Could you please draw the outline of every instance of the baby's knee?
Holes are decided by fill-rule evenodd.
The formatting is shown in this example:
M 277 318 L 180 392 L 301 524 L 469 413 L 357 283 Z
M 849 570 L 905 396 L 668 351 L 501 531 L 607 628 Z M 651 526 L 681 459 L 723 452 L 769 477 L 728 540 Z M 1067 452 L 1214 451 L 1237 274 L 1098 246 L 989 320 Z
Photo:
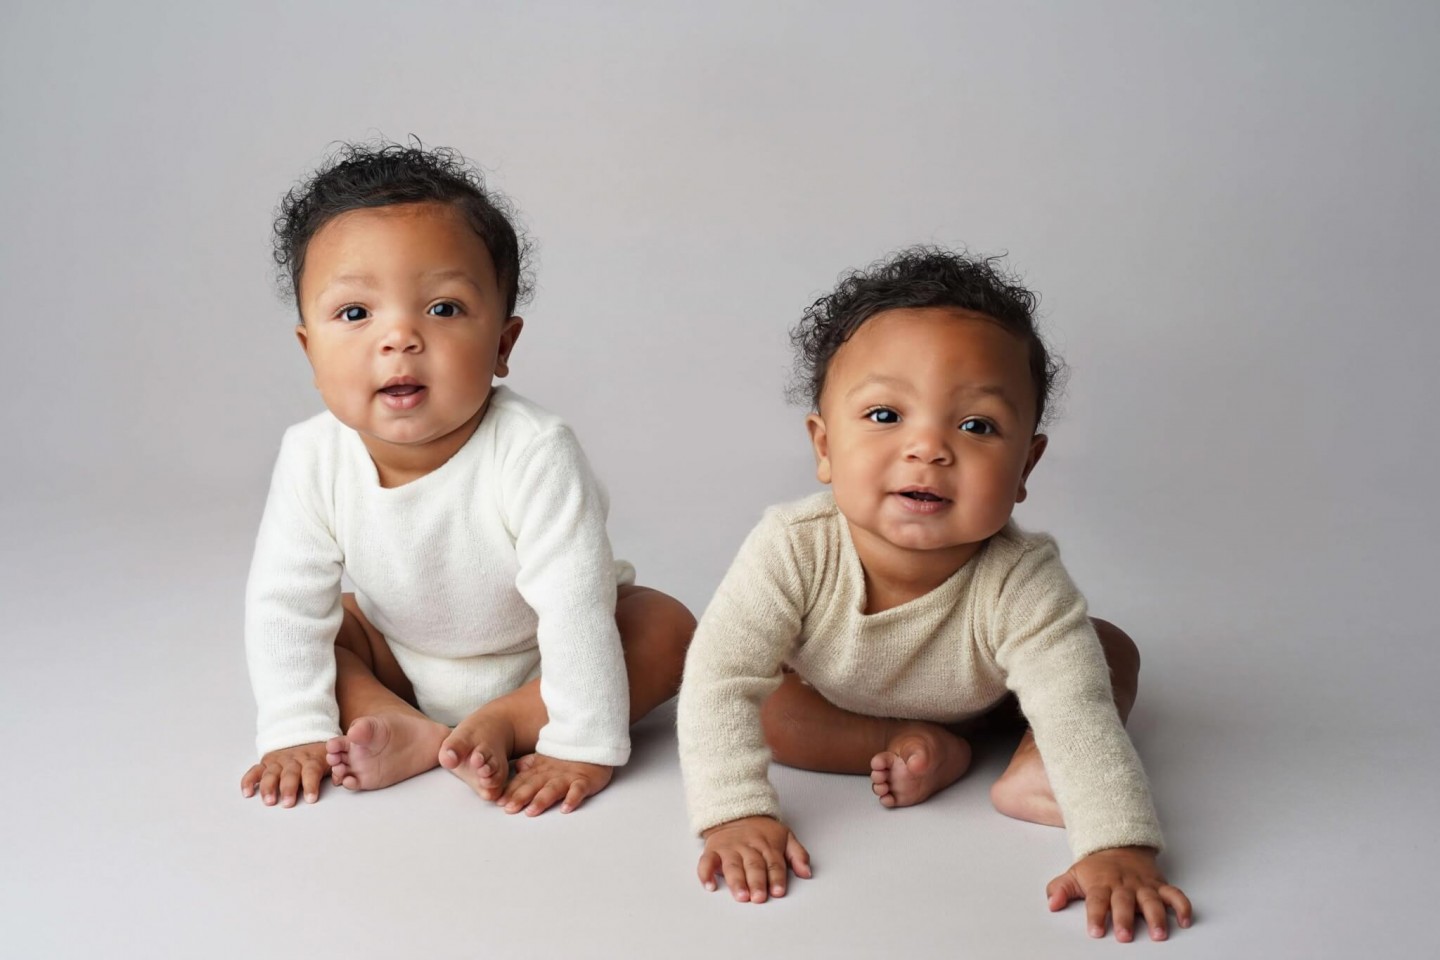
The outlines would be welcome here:
M 762 702 L 760 716 L 764 738 L 776 760 L 785 763 L 799 745 L 799 732 L 802 713 L 797 697 L 801 682 L 795 674 L 786 673 L 780 686 Z
M 651 588 L 627 585 L 620 588 L 616 611 L 616 618 L 623 642 L 628 646 L 639 642 L 646 646 L 646 657 L 661 657 L 674 662 L 678 670 L 682 666 L 696 627 L 696 619 L 687 607 L 675 598 Z
M 1140 653 L 1133 639 L 1122 629 L 1110 622 L 1097 618 L 1091 618 L 1107 662 L 1114 677 L 1138 677 L 1141 663 Z

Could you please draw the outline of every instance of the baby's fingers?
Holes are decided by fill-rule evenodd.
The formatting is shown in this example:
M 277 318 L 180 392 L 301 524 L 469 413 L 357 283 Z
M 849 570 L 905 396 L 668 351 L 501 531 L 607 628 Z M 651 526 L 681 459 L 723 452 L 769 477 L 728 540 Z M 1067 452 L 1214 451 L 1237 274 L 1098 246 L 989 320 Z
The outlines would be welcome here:
M 753 849 L 746 849 L 742 855 L 745 869 L 745 877 L 749 890 L 749 898 L 752 903 L 762 903 L 768 898 L 768 875 L 766 858 L 760 851 Z
M 721 867 L 721 858 L 719 854 L 708 849 L 702 853 L 697 866 L 697 874 L 703 886 L 708 890 L 712 892 L 718 888 L 714 877 Z
M 740 902 L 747 902 L 750 898 L 750 892 L 746 879 L 745 867 L 738 852 L 733 850 L 727 850 L 722 856 L 722 871 L 726 885 L 731 891 L 733 899 Z
M 1176 913 L 1178 925 L 1182 928 L 1188 928 L 1192 921 L 1192 906 L 1185 894 L 1177 887 L 1165 883 L 1158 889 L 1158 896 Z
M 280 776 L 280 767 L 275 764 L 266 764 L 259 786 L 259 791 L 262 801 L 266 805 L 274 805 L 277 799 L 276 792 Z
M 559 779 L 552 779 L 545 782 L 535 795 L 524 811 L 527 816 L 536 816 L 553 806 L 565 792 L 565 783 Z
M 242 796 L 248 798 L 253 796 L 264 772 L 263 764 L 256 763 L 243 775 L 241 784 Z
M 1116 940 L 1120 942 L 1131 942 L 1134 937 L 1135 896 L 1129 889 L 1122 887 L 1117 887 L 1114 891 L 1111 898 L 1111 906 Z
M 781 897 L 785 895 L 789 871 L 783 853 L 776 851 L 766 850 L 765 857 L 769 886 L 769 894 L 774 897 Z
M 561 808 L 562 813 L 569 813 L 577 809 L 590 794 L 589 787 L 585 781 L 577 779 L 570 785 Z
M 304 761 L 301 772 L 301 783 L 306 801 L 312 804 L 318 800 L 322 780 L 326 772 L 326 765 L 315 758 Z
M 799 877 L 808 879 L 813 876 L 808 852 L 793 834 L 788 835 L 785 851 L 785 857 L 794 873 Z
M 1143 888 L 1137 892 L 1136 898 L 1150 931 L 1150 936 L 1153 942 L 1168 939 L 1168 920 L 1165 904 L 1154 890 L 1147 888 Z
M 301 779 L 301 772 L 299 764 L 292 760 L 285 764 L 279 782 L 279 792 L 282 805 L 286 807 L 293 807 L 296 802 Z
M 1088 892 L 1086 899 L 1087 929 L 1090 936 L 1094 938 L 1104 938 L 1106 930 L 1106 918 L 1111 906 L 1111 891 L 1109 887 L 1098 887 Z

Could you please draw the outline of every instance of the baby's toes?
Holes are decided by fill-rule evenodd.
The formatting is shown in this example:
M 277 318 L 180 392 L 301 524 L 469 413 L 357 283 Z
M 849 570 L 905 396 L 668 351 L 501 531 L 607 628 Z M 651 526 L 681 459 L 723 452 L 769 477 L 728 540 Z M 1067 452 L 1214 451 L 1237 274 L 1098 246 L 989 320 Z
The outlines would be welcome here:
M 458 730 L 452 732 L 441 744 L 438 754 L 438 759 L 441 766 L 449 770 L 454 770 L 460 766 L 472 752 L 472 746 L 462 738 Z

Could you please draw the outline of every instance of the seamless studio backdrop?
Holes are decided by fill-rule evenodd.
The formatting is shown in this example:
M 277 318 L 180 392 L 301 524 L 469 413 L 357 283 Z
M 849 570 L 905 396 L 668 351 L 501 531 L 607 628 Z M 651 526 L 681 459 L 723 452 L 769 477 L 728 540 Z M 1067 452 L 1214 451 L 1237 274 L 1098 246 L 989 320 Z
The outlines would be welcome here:
M 9 785 L 0 801 L 0 953 L 8 957 L 470 956 L 695 957 L 757 955 L 1072 956 L 1162 948 L 1170 957 L 1401 957 L 1431 954 L 1437 833 L 1435 572 L 1437 184 L 1440 9 L 1429 3 L 614 3 L 8 3 L 0 4 L 0 284 L 5 365 L 0 482 L 0 712 Z M 1020 523 L 1054 533 L 1093 610 L 1136 636 L 1145 662 L 1131 732 L 1148 767 L 1170 847 L 1162 864 L 1197 904 L 1196 924 L 1163 947 L 1088 942 L 1079 908 L 1047 914 L 1043 885 L 1069 864 L 1062 832 L 1004 820 L 987 803 L 1003 743 L 959 785 L 919 809 L 883 811 L 860 779 L 775 770 L 789 819 L 815 856 L 816 877 L 762 908 L 703 893 L 693 874 L 700 845 L 687 835 L 670 708 L 638 728 L 634 763 L 577 815 L 508 819 L 440 771 L 372 795 L 328 791 L 318 805 L 282 811 L 239 798 L 255 720 L 242 654 L 242 584 L 282 430 L 321 409 L 269 261 L 269 224 L 278 196 L 341 140 L 413 136 L 463 151 L 516 203 L 538 247 L 536 290 L 508 383 L 571 420 L 612 497 L 612 541 L 641 577 L 700 611 L 762 508 L 816 489 L 801 409 L 786 404 L 790 324 L 845 270 L 917 241 L 1001 254 L 1042 294 L 1044 327 L 1073 372 Z

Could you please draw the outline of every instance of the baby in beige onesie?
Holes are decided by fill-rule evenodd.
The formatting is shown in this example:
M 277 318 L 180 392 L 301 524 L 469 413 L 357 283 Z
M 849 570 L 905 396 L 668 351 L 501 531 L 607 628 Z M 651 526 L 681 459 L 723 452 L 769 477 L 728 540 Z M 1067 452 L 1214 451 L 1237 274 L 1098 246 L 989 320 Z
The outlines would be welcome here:
M 736 900 L 756 902 L 784 894 L 789 870 L 808 878 L 809 855 L 784 822 L 766 770 L 771 759 L 806 769 L 866 774 L 880 803 L 893 808 L 919 803 L 963 777 L 972 756 L 962 725 L 1016 698 L 1029 726 L 1010 765 L 991 791 L 996 808 L 1013 817 L 1066 827 L 1076 862 L 1047 888 L 1052 910 L 1083 898 L 1090 934 L 1102 937 L 1110 914 L 1118 940 L 1132 940 L 1137 912 L 1157 940 L 1168 933 L 1167 907 L 1188 927 L 1191 904 L 1156 868 L 1162 839 L 1143 770 L 1122 724 L 1134 699 L 1140 658 L 1123 631 L 1088 617 L 1085 601 L 1067 576 L 1052 538 L 1018 530 L 1010 516 L 1048 442 L 1040 431 L 1057 366 L 1033 326 L 1034 296 L 987 262 L 932 249 L 913 249 L 844 279 L 835 292 L 813 304 L 794 333 L 818 477 L 830 491 L 769 510 L 747 540 L 702 618 L 687 660 L 679 707 L 680 748 L 692 825 L 706 840 L 698 874 L 709 890 L 721 874 Z

